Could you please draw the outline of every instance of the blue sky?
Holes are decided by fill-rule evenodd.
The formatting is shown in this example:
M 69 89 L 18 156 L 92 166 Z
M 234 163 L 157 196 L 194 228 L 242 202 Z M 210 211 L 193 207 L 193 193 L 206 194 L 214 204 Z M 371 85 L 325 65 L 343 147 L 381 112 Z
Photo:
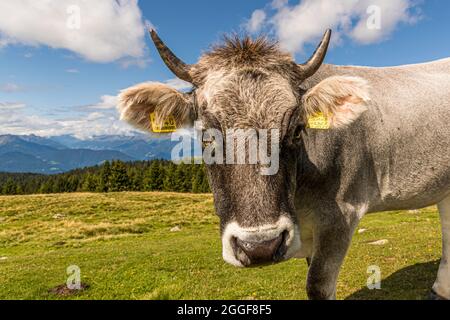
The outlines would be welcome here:
M 232 32 L 266 33 L 275 38 L 301 62 L 310 54 L 325 29 L 330 26 L 336 31 L 335 39 L 327 58 L 327 63 L 379 66 L 388 66 L 428 61 L 450 56 L 450 43 L 448 35 L 450 28 L 450 2 L 441 0 L 374 0 L 370 1 L 342 0 L 342 6 L 331 0 L 273 1 L 254 0 L 250 1 L 208 1 L 204 0 L 186 1 L 149 1 L 119 0 L 120 11 L 115 0 L 98 0 L 102 5 L 96 6 L 85 0 L 54 0 L 61 7 L 47 8 L 36 6 L 37 0 L 0 0 L 0 107 L 0 133 L 53 135 L 65 133 L 83 135 L 126 133 L 130 127 L 119 123 L 113 107 L 118 91 L 139 82 L 150 81 L 167 81 L 174 78 L 158 57 L 148 35 L 143 33 L 146 25 L 153 25 L 171 48 L 188 63 L 194 63 L 200 54 L 225 33 Z M 67 12 L 66 7 L 79 1 L 80 5 L 81 28 L 75 31 L 79 39 L 71 42 L 65 38 L 72 35 L 52 23 L 61 20 L 62 26 L 71 14 Z M 381 30 L 374 35 L 357 28 L 368 14 L 365 9 L 375 2 L 381 9 Z M 16 20 L 8 19 L 12 15 Z

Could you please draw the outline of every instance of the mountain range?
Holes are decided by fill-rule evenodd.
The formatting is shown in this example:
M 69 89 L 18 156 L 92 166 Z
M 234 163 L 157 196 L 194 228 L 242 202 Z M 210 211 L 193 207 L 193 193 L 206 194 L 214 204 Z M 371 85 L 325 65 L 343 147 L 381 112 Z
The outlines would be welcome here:
M 16 135 L 0 135 L 0 172 L 53 174 L 65 172 L 78 168 L 98 165 L 106 161 L 116 160 L 129 161 L 160 159 L 170 159 L 171 151 L 177 142 L 173 142 L 166 138 L 157 138 L 145 135 L 136 134 L 135 136 L 99 136 L 84 140 L 69 135 L 50 137 L 41 137 L 33 135 L 20 136 Z

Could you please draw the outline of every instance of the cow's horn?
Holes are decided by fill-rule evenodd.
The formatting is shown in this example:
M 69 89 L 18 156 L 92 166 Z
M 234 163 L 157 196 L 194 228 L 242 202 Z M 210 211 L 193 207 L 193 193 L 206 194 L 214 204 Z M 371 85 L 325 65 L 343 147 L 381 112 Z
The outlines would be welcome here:
M 332 32 L 329 28 L 324 35 L 322 40 L 318 47 L 310 59 L 305 64 L 299 65 L 300 70 L 305 78 L 310 77 L 315 74 L 322 64 L 325 58 L 329 45 L 331 37 Z
M 151 37 L 160 55 L 164 62 L 171 71 L 179 78 L 190 83 L 193 83 L 192 77 L 189 73 L 191 66 L 186 64 L 177 57 L 164 43 L 153 28 L 150 31 Z

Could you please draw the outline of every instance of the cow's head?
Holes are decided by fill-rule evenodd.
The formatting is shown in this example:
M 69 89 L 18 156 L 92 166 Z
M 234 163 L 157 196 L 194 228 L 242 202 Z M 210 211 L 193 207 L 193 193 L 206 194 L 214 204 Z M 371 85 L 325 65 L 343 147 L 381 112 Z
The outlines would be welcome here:
M 215 129 L 223 133 L 224 139 L 212 142 L 226 145 L 228 129 L 278 130 L 276 142 L 279 151 L 279 161 L 275 174 L 261 174 L 265 165 L 260 162 L 249 164 L 215 164 L 207 165 L 209 180 L 215 199 L 216 211 L 221 220 L 223 256 L 226 261 L 237 266 L 248 266 L 281 261 L 291 258 L 300 248 L 301 244 L 294 204 L 298 175 L 298 151 L 302 144 L 302 136 L 308 117 L 320 112 L 326 115 L 333 129 L 347 125 L 356 119 L 365 109 L 363 102 L 367 99 L 364 81 L 358 78 L 342 77 L 328 78 L 306 92 L 300 89 L 303 82 L 316 73 L 323 62 L 330 41 L 331 31 L 328 30 L 316 51 L 307 63 L 299 65 L 289 55 L 279 50 L 276 44 L 263 39 L 253 40 L 249 39 L 227 38 L 224 44 L 203 55 L 196 65 L 186 65 L 169 50 L 153 30 L 151 35 L 164 62 L 178 78 L 192 83 L 194 88 L 191 93 L 181 93 L 162 83 L 146 83 L 124 90 L 121 95 L 119 107 L 122 119 L 143 130 L 150 130 L 150 114 L 155 112 L 158 123 L 171 116 L 180 124 L 191 125 L 197 120 L 202 121 L 204 129 Z M 204 145 L 207 150 L 211 148 L 211 142 Z M 271 130 L 267 137 L 274 137 Z

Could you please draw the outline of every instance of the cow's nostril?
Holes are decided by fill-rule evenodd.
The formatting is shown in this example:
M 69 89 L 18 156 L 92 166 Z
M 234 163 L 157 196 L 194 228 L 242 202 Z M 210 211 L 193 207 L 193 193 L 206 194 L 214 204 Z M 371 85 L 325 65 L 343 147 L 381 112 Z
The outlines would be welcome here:
M 281 235 L 282 235 L 282 240 L 281 244 L 278 248 L 274 255 L 274 261 L 277 262 L 282 261 L 288 250 L 287 242 L 289 237 L 289 231 L 285 230 Z
M 248 266 L 254 264 L 258 264 L 281 261 L 286 251 L 286 232 L 284 232 L 277 237 L 273 239 L 265 241 L 254 242 L 248 241 L 243 241 L 239 239 L 235 238 L 235 250 L 236 256 L 244 265 Z

